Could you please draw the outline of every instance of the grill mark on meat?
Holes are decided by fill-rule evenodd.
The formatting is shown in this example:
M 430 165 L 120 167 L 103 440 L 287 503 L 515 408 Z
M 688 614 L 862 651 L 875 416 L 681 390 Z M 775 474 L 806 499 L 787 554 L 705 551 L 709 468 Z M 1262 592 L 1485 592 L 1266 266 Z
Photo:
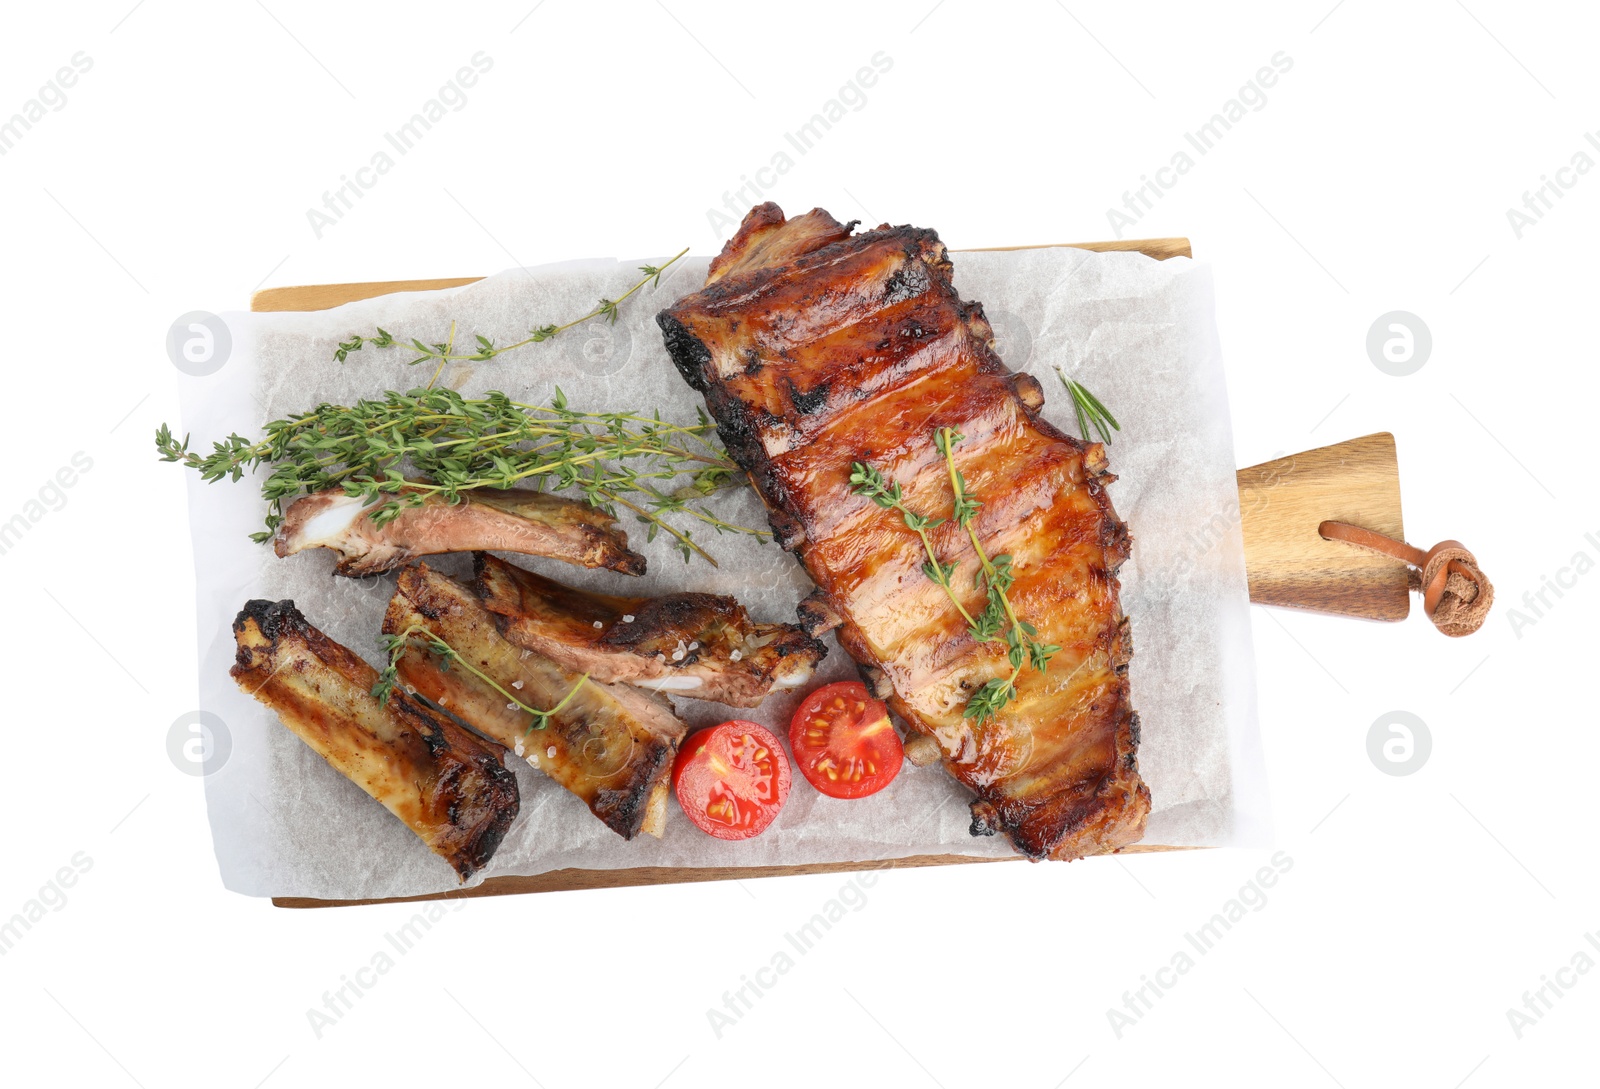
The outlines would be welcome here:
M 802 392 L 791 380 L 788 384 L 790 399 L 795 411 L 803 415 L 808 415 L 820 411 L 828 401 L 829 385 L 824 383 L 807 392 Z

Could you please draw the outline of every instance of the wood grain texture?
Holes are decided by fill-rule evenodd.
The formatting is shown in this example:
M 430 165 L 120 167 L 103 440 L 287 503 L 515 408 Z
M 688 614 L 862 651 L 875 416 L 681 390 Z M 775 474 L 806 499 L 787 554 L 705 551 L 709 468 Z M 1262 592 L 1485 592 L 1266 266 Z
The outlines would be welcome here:
M 485 277 L 466 277 L 416 280 L 289 286 L 258 290 L 252 295 L 250 308 L 253 312 L 318 311 L 332 308 L 347 303 L 394 293 L 438 290 L 466 285 L 477 282 Z
M 646 867 L 604 870 L 561 869 L 534 876 L 506 876 L 487 879 L 476 887 L 418 896 L 356 900 L 325 900 L 303 897 L 273 897 L 272 904 L 285 908 L 313 908 L 449 900 L 501 895 L 627 887 L 645 884 L 684 883 L 828 873 L 846 873 L 976 863 L 1024 862 L 1023 857 L 981 858 L 952 855 L 925 855 L 894 859 L 837 863 L 821 863 L 785 866 L 683 868 L 679 867 Z M 1125 854 L 1207 849 L 1135 844 L 1118 853 Z
M 988 247 L 958 250 L 953 252 L 1006 252 L 1047 248 L 1076 248 L 1099 252 L 1139 252 L 1160 261 L 1175 257 L 1192 258 L 1190 242 L 1186 237 L 1067 243 Z
M 1396 447 L 1391 433 L 1378 433 L 1239 470 L 1237 477 L 1250 598 L 1252 602 L 1385 621 L 1405 620 L 1409 610 L 1408 567 L 1404 562 L 1319 537 L 1316 527 L 1324 520 L 1344 521 L 1404 541 Z
M 252 296 L 250 309 L 255 312 L 319 311 L 351 302 L 397 292 L 434 290 L 462 286 L 476 282 L 484 277 L 452 278 L 274 287 L 256 291 Z M 1065 246 L 1099 252 L 1140 252 L 1158 260 L 1179 256 L 1192 257 L 1189 241 L 1185 238 L 1164 238 L 1158 239 L 1000 247 L 991 249 L 1008 251 Z
M 1325 518 L 1348 521 L 1403 539 L 1394 441 L 1382 433 L 1237 471 L 1251 601 L 1377 619 L 1403 620 L 1409 606 L 1404 565 L 1317 537 L 1316 528 Z M 952 855 L 925 855 L 899 859 L 786 866 L 682 868 L 651 867 L 604 870 L 563 869 L 529 877 L 491 877 L 474 888 L 388 900 L 324 900 L 302 897 L 274 897 L 277 907 L 305 908 L 448 899 L 641 885 L 1022 860 L 984 859 Z M 280 287 L 254 293 L 252 311 L 313 311 L 394 292 L 434 290 L 473 283 L 482 277 Z M 1140 252 L 1158 260 L 1192 255 L 1187 238 L 1170 238 L 1069 244 L 1096 252 Z M 1196 849 L 1136 843 L 1124 853 Z M 1020 251 L 1048 246 L 995 247 Z

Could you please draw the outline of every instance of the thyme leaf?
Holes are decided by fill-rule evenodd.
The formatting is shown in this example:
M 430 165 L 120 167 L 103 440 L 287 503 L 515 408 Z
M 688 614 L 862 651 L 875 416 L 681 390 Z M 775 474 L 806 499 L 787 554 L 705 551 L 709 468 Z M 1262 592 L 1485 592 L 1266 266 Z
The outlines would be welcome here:
M 1043 673 L 1060 646 L 1039 641 L 1036 627 L 1018 617 L 1007 593 L 1016 581 L 1011 555 L 988 556 L 972 523 L 983 504 L 971 490 L 955 462 L 954 447 L 965 437 L 951 428 L 939 428 L 934 435 L 935 444 L 944 458 L 953 496 L 951 520 L 966 532 L 980 565 L 973 582 L 985 595 L 985 608 L 975 617 L 956 595 L 950 579 L 957 562 L 942 562 L 927 531 L 944 523 L 906 506 L 901 486 L 867 463 L 854 463 L 850 479 L 851 492 L 868 498 L 881 508 L 898 512 L 906 526 L 918 534 L 928 558 L 922 569 L 925 576 L 940 586 L 967 624 L 970 637 L 977 643 L 997 642 L 1004 644 L 1011 675 L 988 680 L 969 696 L 962 715 L 982 724 L 1003 709 L 1017 694 L 1016 682 L 1025 667 Z
M 585 412 L 571 407 L 560 389 L 548 406 L 518 402 L 497 391 L 473 400 L 447 388 L 416 388 L 347 406 L 330 404 L 268 423 L 260 440 L 232 434 L 204 454 L 189 449 L 190 437 L 178 440 L 164 423 L 155 435 L 159 457 L 197 471 L 205 481 L 238 480 L 258 466 L 270 468 L 259 484 L 269 507 L 264 530 L 251 536 L 258 542 L 270 539 L 281 522 L 284 505 L 301 495 L 336 487 L 364 501 L 373 524 L 382 525 L 435 494 L 454 504 L 470 489 L 520 486 L 575 492 L 592 505 L 619 517 L 624 510 L 649 527 L 650 535 L 668 533 L 687 562 L 694 555 L 716 563 L 681 522 L 700 523 L 716 531 L 768 539 L 770 530 L 727 523 L 709 508 L 717 493 L 744 485 L 744 475 L 716 442 L 714 425 L 703 417 L 693 425 L 668 424 L 655 414 Z
M 532 720 L 525 733 L 546 728 L 550 719 L 562 711 L 589 679 L 589 674 L 584 672 L 554 708 L 538 709 L 523 702 L 465 659 L 447 641 L 422 625 L 414 623 L 397 635 L 380 636 L 379 642 L 387 657 L 387 664 L 370 692 L 380 705 L 386 705 L 398 681 L 398 662 L 420 636 L 426 651 L 434 656 L 445 671 L 457 665 L 488 685 L 513 705 L 530 715 Z

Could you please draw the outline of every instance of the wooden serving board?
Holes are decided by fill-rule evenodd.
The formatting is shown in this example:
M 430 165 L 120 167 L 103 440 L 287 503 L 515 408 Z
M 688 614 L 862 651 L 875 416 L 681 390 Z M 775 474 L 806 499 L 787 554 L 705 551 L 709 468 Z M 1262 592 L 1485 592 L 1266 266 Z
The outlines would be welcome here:
M 1346 521 L 1404 540 L 1395 442 L 1391 434 L 1378 433 L 1238 470 L 1239 505 L 1237 511 L 1218 513 L 1224 524 L 1237 519 L 1243 535 L 1250 595 L 1252 602 L 1376 620 L 1404 620 L 1409 610 L 1408 570 L 1404 563 L 1320 538 L 1316 529 L 1323 519 Z M 976 858 L 956 855 L 925 855 L 896 859 L 758 867 L 648 867 L 602 870 L 563 869 L 533 876 L 495 876 L 472 888 L 382 901 L 274 897 L 278 907 L 306 908 L 674 883 L 1020 860 Z M 394 292 L 435 290 L 472 284 L 483 277 L 279 287 L 256 291 L 250 304 L 253 312 L 315 311 Z M 1139 252 L 1159 260 L 1192 254 L 1187 238 L 1061 244 L 1101 252 Z M 1123 850 L 1130 853 L 1193 849 L 1138 843 Z M 995 247 L 1018 251 L 1046 246 Z

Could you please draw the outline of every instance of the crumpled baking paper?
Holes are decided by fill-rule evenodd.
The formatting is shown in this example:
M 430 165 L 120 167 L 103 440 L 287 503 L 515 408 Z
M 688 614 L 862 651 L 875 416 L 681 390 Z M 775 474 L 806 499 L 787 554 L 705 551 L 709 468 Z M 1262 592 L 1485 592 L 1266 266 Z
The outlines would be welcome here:
M 1033 373 L 1046 390 L 1045 416 L 1075 434 L 1075 417 L 1057 370 L 1092 388 L 1123 425 L 1109 449 L 1114 506 L 1131 527 L 1134 554 L 1122 570 L 1123 600 L 1133 630 L 1132 697 L 1144 730 L 1138 763 L 1154 802 L 1145 844 L 1262 845 L 1269 834 L 1231 433 L 1208 266 L 1181 258 L 1159 262 L 1137 254 L 1047 249 L 954 253 L 955 282 L 963 297 L 983 301 L 1008 366 Z M 292 598 L 313 624 L 379 665 L 377 638 L 393 576 L 353 580 L 332 577 L 334 555 L 321 549 L 282 559 L 248 539 L 266 512 L 256 481 L 205 483 L 186 470 L 196 565 L 201 708 L 221 718 L 228 755 L 206 778 L 208 812 L 224 884 L 243 894 L 344 899 L 418 895 L 457 888 L 454 872 L 399 822 L 331 767 L 229 679 L 232 617 L 249 597 Z M 443 342 L 454 323 L 458 347 L 480 334 L 507 345 L 540 324 L 565 322 L 628 290 L 645 261 L 588 260 L 504 272 L 463 288 L 391 295 L 314 313 L 228 314 L 233 355 L 211 376 L 182 378 L 183 426 L 200 450 L 233 431 L 254 437 L 262 423 L 327 402 L 345 403 L 427 383 L 430 367 L 407 367 L 408 350 L 365 348 L 340 365 L 332 358 L 338 340 L 382 326 L 399 337 Z M 520 814 L 483 877 L 575 867 L 747 866 L 889 859 L 922 854 L 1009 855 L 1005 839 L 969 836 L 968 794 L 940 769 L 906 766 L 892 786 L 866 800 L 821 797 L 798 776 L 786 807 L 772 828 L 754 840 L 728 844 L 703 835 L 670 803 L 666 836 L 623 842 L 563 789 L 513 757 L 522 797 Z M 439 380 L 471 397 L 496 388 L 521 401 L 546 402 L 559 384 L 574 407 L 596 411 L 661 409 L 664 419 L 692 421 L 700 401 L 668 361 L 653 316 L 703 283 L 708 259 L 685 258 L 625 303 L 615 325 L 597 320 L 488 362 L 451 365 Z M 735 595 L 757 620 L 790 621 L 811 584 L 791 556 L 747 537 L 694 533 L 722 566 L 684 561 L 663 536 L 646 546 L 641 526 L 632 538 L 649 559 L 649 574 L 635 581 L 529 556 L 511 559 L 571 584 L 629 594 L 689 589 Z M 801 693 L 791 692 L 753 711 L 688 700 L 675 701 L 692 728 L 736 717 L 757 719 L 782 736 Z M 717 499 L 725 521 L 764 526 L 759 501 L 744 491 Z M 830 651 L 815 682 L 854 678 L 854 668 L 829 635 Z M 465 556 L 429 561 L 458 574 Z

